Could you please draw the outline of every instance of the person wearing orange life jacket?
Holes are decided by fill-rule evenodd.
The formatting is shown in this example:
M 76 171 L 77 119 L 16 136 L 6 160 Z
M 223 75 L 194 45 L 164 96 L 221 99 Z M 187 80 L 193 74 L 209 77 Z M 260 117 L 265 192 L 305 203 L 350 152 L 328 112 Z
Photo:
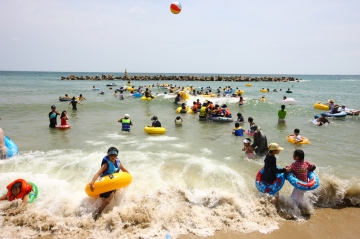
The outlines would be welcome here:
M 215 107 L 213 103 L 213 102 L 210 101 L 208 105 L 208 109 L 211 110 L 213 110 Z
M 202 105 L 199 99 L 198 98 L 196 103 L 198 107 L 198 109 L 200 109 Z
M 22 206 L 26 205 L 29 199 L 29 194 L 32 190 L 32 185 L 28 184 L 25 180 L 21 179 L 17 179 L 11 183 L 6 187 L 8 191 L 7 194 L 0 197 L 0 201 L 3 200 L 7 200 L 11 202 L 12 201 L 16 199 L 22 199 L 22 202 L 20 206 Z
M 225 117 L 231 118 L 232 117 L 231 113 L 227 107 L 227 105 L 225 104 L 221 106 L 223 107 L 222 108 L 224 116 Z
M 197 113 L 198 111 L 198 106 L 196 102 L 194 100 L 193 105 L 191 108 L 194 113 Z

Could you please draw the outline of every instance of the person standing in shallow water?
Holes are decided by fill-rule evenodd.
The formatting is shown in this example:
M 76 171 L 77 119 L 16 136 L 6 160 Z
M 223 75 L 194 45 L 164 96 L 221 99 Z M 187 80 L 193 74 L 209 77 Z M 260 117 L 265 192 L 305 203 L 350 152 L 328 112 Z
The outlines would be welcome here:
M 57 110 L 56 112 L 56 107 L 57 106 L 53 105 L 51 107 L 51 112 L 49 112 L 49 118 L 50 122 L 49 127 L 51 128 L 55 128 L 57 124 L 57 115 L 61 115 L 60 114 Z
M 81 103 L 75 100 L 77 99 L 74 97 L 73 97 L 70 103 L 69 104 L 69 105 L 72 104 L 72 108 L 73 110 L 77 110 L 77 104 L 80 104 L 81 106 Z
M 5 144 L 4 139 L 4 132 L 2 128 L 0 128 L 0 159 L 5 159 L 7 156 L 8 150 Z
M 285 105 L 281 105 L 281 108 L 278 112 L 278 124 L 285 124 L 286 122 L 285 117 L 286 119 L 286 114 Z

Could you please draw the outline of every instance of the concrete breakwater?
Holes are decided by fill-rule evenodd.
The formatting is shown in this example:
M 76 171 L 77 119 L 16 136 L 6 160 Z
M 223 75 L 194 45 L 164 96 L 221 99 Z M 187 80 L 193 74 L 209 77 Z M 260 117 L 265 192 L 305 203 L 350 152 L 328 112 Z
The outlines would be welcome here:
M 104 75 L 99 76 L 78 76 L 72 75 L 65 77 L 66 76 L 61 77 L 61 80 L 114 80 L 137 81 L 219 81 L 242 82 L 259 82 L 263 81 L 268 82 L 286 82 L 301 81 L 301 79 L 285 76 L 280 77 L 270 76 L 257 77 L 245 76 L 220 76 L 222 75 L 214 76 L 193 76 L 189 75 L 177 76 L 155 75 L 156 76 L 142 75 L 138 75 L 128 76 L 126 73 L 124 76 Z

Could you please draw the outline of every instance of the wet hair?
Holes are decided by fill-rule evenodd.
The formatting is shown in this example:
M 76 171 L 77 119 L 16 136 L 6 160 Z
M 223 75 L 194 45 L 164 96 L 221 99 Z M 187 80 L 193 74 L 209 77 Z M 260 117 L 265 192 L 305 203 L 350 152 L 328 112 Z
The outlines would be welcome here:
M 238 114 L 237 112 L 237 116 L 240 117 L 243 115 L 239 112 Z
M 281 109 L 284 110 L 285 109 L 285 105 L 281 105 Z
M 294 155 L 296 158 L 297 156 L 299 160 L 304 160 L 305 155 L 303 150 L 298 149 L 294 151 Z
M 13 184 L 11 188 L 11 192 L 12 191 L 16 189 L 17 189 L 21 190 L 22 184 L 21 182 L 17 182 Z
M 82 94 L 78 95 L 81 97 L 82 97 Z
M 182 118 L 179 116 L 177 116 L 176 119 L 179 120 Z
M 248 117 L 248 121 L 251 122 L 253 122 L 253 118 L 252 117 Z
M 240 125 L 237 121 L 235 124 L 235 127 L 239 127 Z
M 60 118 L 64 117 L 66 112 L 66 110 L 62 111 Z
M 72 100 L 75 100 L 77 98 L 73 97 Z
M 295 128 L 294 130 L 294 134 L 295 133 L 299 134 L 300 132 L 301 131 L 297 128 Z

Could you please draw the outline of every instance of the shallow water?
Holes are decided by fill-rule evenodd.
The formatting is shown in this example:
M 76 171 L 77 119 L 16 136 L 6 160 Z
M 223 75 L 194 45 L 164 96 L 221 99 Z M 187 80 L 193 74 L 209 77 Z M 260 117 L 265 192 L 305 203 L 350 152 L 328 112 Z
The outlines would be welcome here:
M 126 98 L 121 102 L 106 85 L 109 81 L 61 81 L 60 77 L 72 73 L 18 72 L 0 72 L 1 93 L 0 104 L 0 126 L 19 147 L 20 155 L 10 159 L 0 161 L 0 184 L 4 190 L 6 185 L 18 177 L 37 183 L 40 190 L 36 203 L 29 205 L 25 212 L 19 212 L 13 217 L 6 216 L 6 212 L 15 205 L 4 201 L 0 205 L 0 222 L 6 232 L 0 238 L 27 237 L 19 234 L 17 227 L 22 226 L 27 235 L 45 235 L 51 233 L 62 233 L 64 238 L 77 235 L 85 237 L 164 238 L 168 230 L 173 237 L 190 232 L 204 236 L 213 234 L 215 230 L 226 229 L 249 232 L 253 231 L 268 232 L 278 228 L 278 222 L 284 218 L 302 219 L 305 213 L 312 213 L 314 205 L 323 207 L 334 206 L 346 199 L 355 205 L 360 203 L 360 163 L 358 159 L 359 150 L 357 142 L 360 126 L 359 117 L 353 116 L 342 119 L 330 119 L 331 124 L 327 127 L 317 127 L 310 122 L 314 115 L 323 112 L 312 108 L 315 102 L 331 99 L 350 108 L 360 108 L 360 95 L 357 90 L 360 86 L 360 76 L 295 76 L 303 82 L 280 83 L 254 82 L 252 87 L 245 87 L 245 83 L 225 82 L 163 82 L 169 84 L 219 87 L 228 85 L 245 90 L 245 104 L 239 107 L 236 98 L 210 98 L 216 103 L 226 103 L 233 114 L 241 111 L 246 118 L 251 116 L 267 136 L 269 142 L 276 142 L 286 149 L 278 155 L 278 165 L 283 167 L 292 163 L 292 152 L 297 148 L 303 149 L 308 160 L 316 164 L 321 184 L 318 190 L 307 194 L 307 203 L 300 209 L 293 205 L 289 196 L 293 188 L 287 182 L 281 191 L 280 214 L 275 208 L 268 197 L 258 193 L 254 185 L 254 177 L 263 164 L 263 159 L 248 160 L 241 151 L 243 138 L 230 135 L 235 123 L 221 123 L 199 122 L 197 115 L 181 115 L 184 121 L 182 128 L 174 126 L 177 105 L 172 104 L 174 96 L 164 95 L 164 90 L 153 88 L 153 93 L 159 93 L 155 100 L 145 101 L 135 98 Z M 116 146 L 120 151 L 119 158 L 133 176 L 133 183 L 126 189 L 120 190 L 96 224 L 90 216 L 100 201 L 86 196 L 84 188 L 99 168 L 102 158 L 110 146 Z M 71 129 L 64 131 L 49 129 L 47 115 L 53 103 L 59 111 L 65 110 L 69 113 Z M 296 99 L 296 105 L 287 105 L 287 125 L 277 125 L 277 112 L 284 95 Z M 167 130 L 165 135 L 149 136 L 143 130 L 144 126 L 150 124 L 152 115 L 156 115 Z M 78 106 L 78 111 L 72 111 L 67 102 L 58 102 L 58 97 L 66 93 L 72 96 L 81 93 L 88 99 Z M 285 137 L 299 127 L 300 134 L 310 139 L 311 144 L 299 146 L 289 144 Z M 129 114 L 134 125 L 129 133 L 121 133 L 121 124 L 117 122 L 125 113 Z M 259 93 L 262 87 L 272 89 L 281 87 L 282 92 Z M 93 85 L 105 91 L 105 96 L 91 90 Z M 134 86 L 154 84 L 158 82 L 133 82 Z M 76 75 L 101 75 L 101 73 L 77 73 Z M 189 104 L 198 98 L 203 101 L 202 97 L 190 97 Z M 288 88 L 292 88 L 293 94 L 283 93 Z M 263 95 L 267 97 L 266 103 L 258 99 Z M 119 85 L 125 85 L 125 81 L 113 81 Z M 250 128 L 246 122 L 244 129 Z

